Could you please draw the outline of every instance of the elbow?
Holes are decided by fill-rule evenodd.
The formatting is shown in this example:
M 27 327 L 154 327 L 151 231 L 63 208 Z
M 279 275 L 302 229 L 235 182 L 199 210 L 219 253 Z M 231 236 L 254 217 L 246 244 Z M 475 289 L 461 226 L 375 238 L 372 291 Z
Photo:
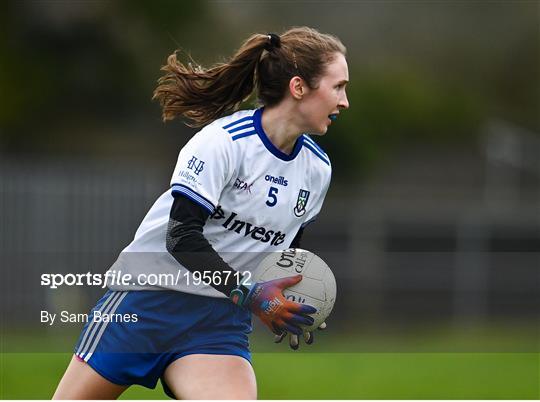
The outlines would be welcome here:
M 177 237 L 174 229 L 179 226 L 181 226 L 179 222 L 173 219 L 170 219 L 168 225 L 166 233 L 166 250 L 171 254 L 174 252 L 179 241 L 179 238 Z
M 170 254 L 182 252 L 191 252 L 200 248 L 202 242 L 206 242 L 202 234 L 202 227 L 195 225 L 185 224 L 170 218 L 168 225 L 166 235 L 166 249 Z

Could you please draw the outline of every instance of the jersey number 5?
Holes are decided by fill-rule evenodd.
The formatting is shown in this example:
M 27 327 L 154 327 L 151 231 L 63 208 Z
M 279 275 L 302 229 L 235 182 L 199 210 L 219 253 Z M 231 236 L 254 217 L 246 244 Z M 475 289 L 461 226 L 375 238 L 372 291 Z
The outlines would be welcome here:
M 271 186 L 269 190 L 268 197 L 269 198 L 266 202 L 266 206 L 267 204 L 270 208 L 271 207 L 275 206 L 277 202 L 277 198 L 276 195 L 278 192 L 278 188 L 272 187 Z

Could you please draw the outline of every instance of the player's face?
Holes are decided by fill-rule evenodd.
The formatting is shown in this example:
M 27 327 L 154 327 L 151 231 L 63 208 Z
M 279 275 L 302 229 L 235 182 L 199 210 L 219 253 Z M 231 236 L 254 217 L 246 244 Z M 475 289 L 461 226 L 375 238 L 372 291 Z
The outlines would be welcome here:
M 332 121 L 336 119 L 341 110 L 349 108 L 349 104 L 346 93 L 346 86 L 349 79 L 348 66 L 345 57 L 340 53 L 336 53 L 332 61 L 327 65 L 325 73 L 320 80 L 317 88 L 307 90 L 300 105 L 300 113 L 304 119 L 307 133 L 314 134 L 324 135 Z

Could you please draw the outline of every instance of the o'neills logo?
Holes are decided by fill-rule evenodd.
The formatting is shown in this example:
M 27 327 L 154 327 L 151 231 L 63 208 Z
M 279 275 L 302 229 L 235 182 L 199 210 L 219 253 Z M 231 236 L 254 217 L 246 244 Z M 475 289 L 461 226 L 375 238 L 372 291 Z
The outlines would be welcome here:
M 227 217 L 221 206 L 217 206 L 215 210 L 209 218 L 217 220 L 225 219 L 222 225 L 223 227 L 244 237 L 250 237 L 255 240 L 265 243 L 270 243 L 270 245 L 277 246 L 283 243 L 286 236 L 286 234 L 275 230 L 269 230 L 265 227 L 253 225 L 252 223 L 246 222 L 236 218 L 237 214 L 233 212 Z
M 275 176 L 270 175 L 266 175 L 265 177 L 265 181 L 274 183 L 275 184 L 286 186 L 288 185 L 288 180 L 286 180 L 284 176 L 275 177 Z

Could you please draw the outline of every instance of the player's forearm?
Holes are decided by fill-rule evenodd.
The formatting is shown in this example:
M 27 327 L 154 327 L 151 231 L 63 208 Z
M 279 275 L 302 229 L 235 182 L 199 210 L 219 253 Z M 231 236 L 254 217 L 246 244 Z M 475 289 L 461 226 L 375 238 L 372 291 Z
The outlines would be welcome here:
M 167 234 L 167 250 L 179 263 L 192 273 L 215 272 L 220 272 L 221 281 L 212 281 L 210 285 L 228 297 L 233 289 L 237 287 L 241 277 L 233 274 L 237 272 L 227 264 L 213 248 L 203 234 L 203 227 L 208 216 L 208 212 L 196 203 L 180 195 L 175 197 L 171 211 Z

